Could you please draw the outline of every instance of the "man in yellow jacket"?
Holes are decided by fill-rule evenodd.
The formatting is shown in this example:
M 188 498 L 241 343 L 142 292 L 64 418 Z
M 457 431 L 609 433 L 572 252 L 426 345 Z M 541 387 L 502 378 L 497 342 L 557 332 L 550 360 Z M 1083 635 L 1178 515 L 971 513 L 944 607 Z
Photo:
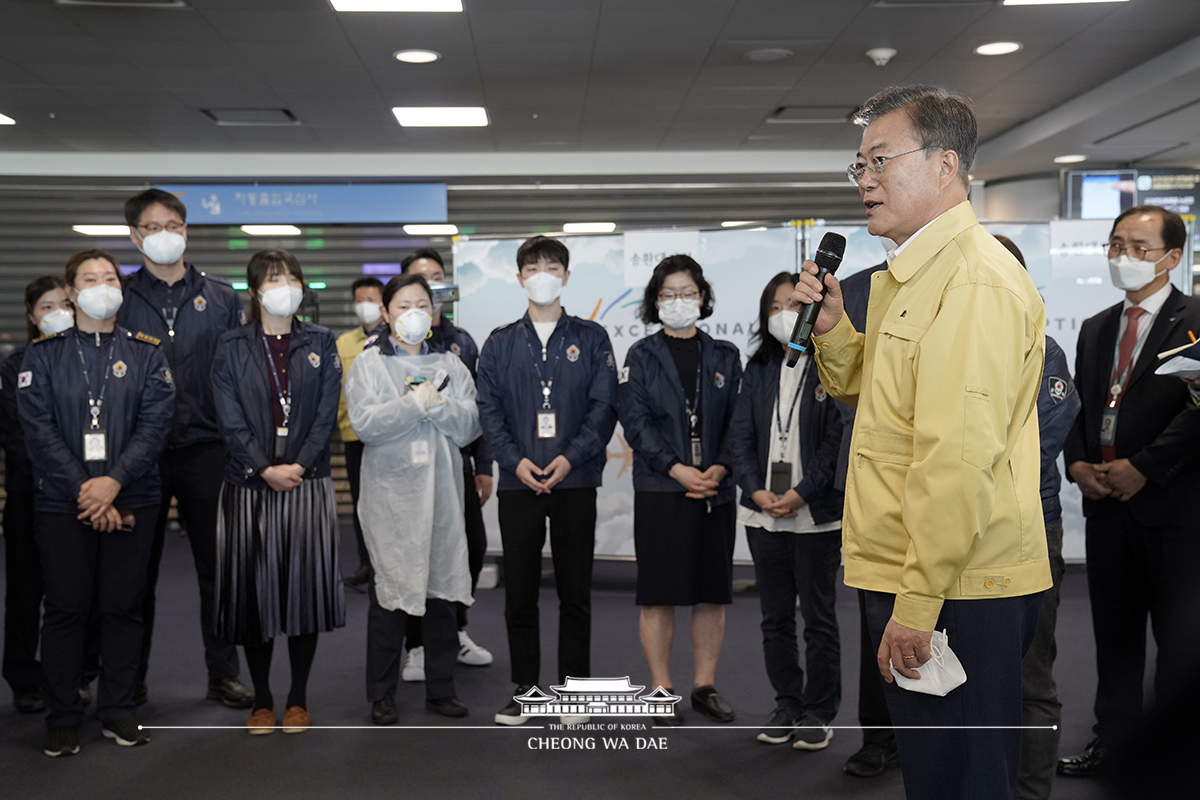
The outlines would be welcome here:
M 866 591 L 867 619 L 896 732 L 907 794 L 912 798 L 1014 798 L 1021 731 L 1001 728 L 1021 725 L 1021 658 L 1033 635 L 1041 593 L 1052 585 L 1039 496 L 1040 461 L 1036 404 L 1044 358 L 1045 307 L 1024 269 L 978 222 L 969 205 L 967 172 L 975 154 L 977 127 L 969 101 L 934 87 L 890 87 L 867 101 L 856 120 L 865 129 L 856 162 L 847 171 L 863 197 L 870 233 L 893 241 L 888 269 L 873 275 L 865 333 L 858 332 L 843 313 L 839 285 L 832 276 L 821 287 L 810 260 L 792 298 L 801 303 L 822 302 L 812 341 L 822 380 L 829 393 L 857 408 L 847 477 L 843 537 L 846 584 Z M 932 659 L 931 634 L 944 629 L 968 680 L 942 697 L 901 688 L 890 668 L 907 678 L 923 678 L 916 669 Z

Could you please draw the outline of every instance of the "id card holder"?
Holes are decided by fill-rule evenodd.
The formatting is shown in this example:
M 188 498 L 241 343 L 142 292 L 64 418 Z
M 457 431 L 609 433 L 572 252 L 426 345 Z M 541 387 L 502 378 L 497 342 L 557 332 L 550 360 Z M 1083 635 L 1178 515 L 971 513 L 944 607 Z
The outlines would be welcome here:
M 274 458 L 281 459 L 285 457 L 288 441 L 289 429 L 284 426 L 276 426 L 273 455 Z
M 793 487 L 792 480 L 792 464 L 785 462 L 771 462 L 770 469 L 769 491 L 775 495 L 780 497 Z
M 417 465 L 428 465 L 430 462 L 430 453 L 429 442 L 425 440 L 416 440 L 411 443 L 411 456 L 412 464 Z
M 553 439 L 557 438 L 557 430 L 556 411 L 552 409 L 542 409 L 537 412 L 536 421 L 536 431 L 538 439 Z
M 1100 442 L 1102 446 L 1111 447 L 1115 445 L 1115 437 L 1117 425 L 1118 409 L 1112 408 L 1105 408 L 1102 414 L 1100 434 Z
M 696 468 L 701 468 L 702 464 L 702 447 L 701 438 L 694 436 L 690 438 L 691 465 Z
M 107 448 L 106 431 L 102 429 L 91 429 L 84 432 L 83 437 L 84 462 L 103 462 L 107 460 Z

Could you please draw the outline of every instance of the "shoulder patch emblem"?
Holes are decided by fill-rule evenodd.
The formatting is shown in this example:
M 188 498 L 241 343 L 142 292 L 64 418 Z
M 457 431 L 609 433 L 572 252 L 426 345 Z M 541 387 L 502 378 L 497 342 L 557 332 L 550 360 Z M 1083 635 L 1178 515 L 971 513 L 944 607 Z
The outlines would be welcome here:
M 458 343 L 452 343 L 449 349 L 454 355 L 461 356 L 462 349 Z
M 156 346 L 162 343 L 160 339 L 140 331 L 133 337 L 136 339 Z
M 1068 395 L 1068 387 L 1066 381 L 1060 378 L 1053 376 L 1048 376 L 1047 381 L 1049 395 L 1054 404 L 1062 401 Z
M 612 352 L 608 352 L 606 355 L 606 364 L 610 371 L 615 371 L 615 360 L 614 356 Z
M 581 352 L 577 345 L 573 344 L 566 349 L 566 356 L 569 362 L 573 363 L 578 361 Z
M 619 373 L 618 380 L 619 384 L 624 384 L 628 382 L 630 377 L 630 367 L 626 366 L 621 369 Z
M 127 366 L 123 360 L 119 360 L 113 364 L 112 371 L 115 378 L 124 378 L 128 371 Z
M 243 310 L 239 312 L 239 316 L 240 324 L 245 325 L 247 320 L 245 311 Z
M 818 383 L 815 390 L 815 398 L 817 402 L 823 402 L 827 399 L 828 395 L 826 390 L 824 386 Z
M 168 385 L 174 385 L 173 375 L 169 367 L 163 369 L 163 376 Z
M 18 388 L 27 388 L 32 385 L 32 371 L 23 371 L 18 374 Z
M 341 373 L 343 369 L 342 363 L 339 355 L 334 355 L 334 362 L 335 368 L 338 373 Z
M 193 302 L 193 306 L 195 310 L 199 312 L 203 312 L 207 307 L 207 303 L 206 299 L 202 296 L 197 296 Z
M 716 372 L 714 378 L 715 385 L 719 389 L 723 389 L 725 385 L 726 381 L 725 377 L 721 372 Z
M 379 334 L 372 334 L 365 340 L 364 345 L 364 349 L 374 344 L 379 338 Z
M 320 369 L 321 360 L 320 356 L 314 352 L 310 352 L 308 355 L 308 360 L 314 369 Z

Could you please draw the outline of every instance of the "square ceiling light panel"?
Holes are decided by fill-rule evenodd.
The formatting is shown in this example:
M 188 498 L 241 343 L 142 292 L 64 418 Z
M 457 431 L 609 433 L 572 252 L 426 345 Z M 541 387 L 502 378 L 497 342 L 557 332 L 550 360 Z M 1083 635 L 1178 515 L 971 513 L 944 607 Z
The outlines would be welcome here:
M 343 12 L 463 12 L 461 0 L 331 0 L 331 4 L 336 11 Z
M 404 127 L 482 127 L 490 125 L 487 113 L 483 107 L 394 107 L 392 111 L 400 125 Z

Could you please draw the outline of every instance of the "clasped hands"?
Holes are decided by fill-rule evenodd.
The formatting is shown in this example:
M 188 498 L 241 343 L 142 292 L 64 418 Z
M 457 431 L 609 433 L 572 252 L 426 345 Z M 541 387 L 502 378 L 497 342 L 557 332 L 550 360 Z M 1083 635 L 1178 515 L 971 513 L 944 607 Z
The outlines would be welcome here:
M 293 463 L 268 466 L 261 471 L 260 475 L 274 491 L 285 492 L 295 488 L 301 484 L 306 470 L 302 465 Z
M 81 486 L 77 501 L 80 512 L 76 517 L 100 532 L 110 532 L 122 528 L 122 518 L 120 512 L 112 505 L 121 488 L 121 483 L 105 475 L 85 481 Z
M 806 504 L 805 500 L 792 489 L 788 489 L 783 495 L 779 496 L 769 490 L 761 489 L 751 494 L 751 500 L 761 508 L 763 512 L 774 518 L 793 518 L 797 516 L 797 510 Z
M 411 393 L 423 404 L 426 411 L 427 412 L 445 403 L 445 399 L 431 381 L 427 380 L 410 388 Z
M 566 478 L 573 466 L 562 454 L 555 458 L 544 468 L 537 467 L 530 459 L 524 458 L 520 461 L 515 471 L 516 475 L 521 482 L 534 491 L 535 495 L 550 493 L 551 488 Z
M 711 465 L 707 470 L 702 471 L 695 467 L 685 465 L 680 462 L 673 465 L 668 472 L 669 476 L 675 480 L 687 490 L 685 496 L 692 499 L 706 499 L 717 495 L 717 488 L 729 471 L 723 466 L 718 464 Z
M 1117 459 L 1111 462 L 1093 464 L 1083 461 L 1074 462 L 1068 466 L 1068 471 L 1079 487 L 1084 497 L 1090 500 L 1098 500 L 1110 497 L 1122 502 L 1127 501 L 1147 484 L 1147 478 L 1127 459 Z

